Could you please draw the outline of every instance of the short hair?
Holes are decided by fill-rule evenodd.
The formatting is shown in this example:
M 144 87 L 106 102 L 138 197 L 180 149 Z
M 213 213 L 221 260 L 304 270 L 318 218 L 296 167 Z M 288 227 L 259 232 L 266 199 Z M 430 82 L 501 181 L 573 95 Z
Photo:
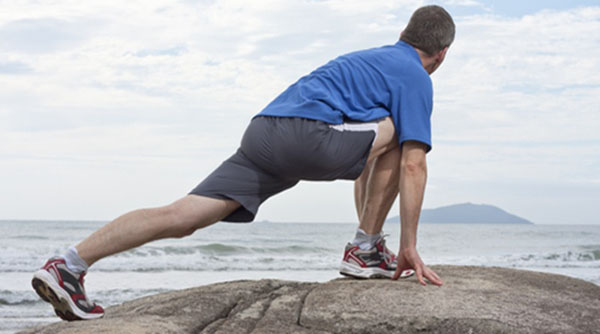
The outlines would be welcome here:
M 407 26 L 401 34 L 400 39 L 416 48 L 421 50 L 431 56 L 440 51 L 446 47 L 450 46 L 454 39 L 455 33 L 455 25 L 450 15 L 446 10 L 439 6 L 433 5 L 420 7 L 413 13 Z

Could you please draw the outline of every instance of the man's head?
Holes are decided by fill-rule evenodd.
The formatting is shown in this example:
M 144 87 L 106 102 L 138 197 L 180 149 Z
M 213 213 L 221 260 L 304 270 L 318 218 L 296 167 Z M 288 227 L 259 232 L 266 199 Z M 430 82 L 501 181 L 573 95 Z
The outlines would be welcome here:
M 444 58 L 448 47 L 450 46 L 454 39 L 455 33 L 455 25 L 449 13 L 440 6 L 430 5 L 418 9 L 413 13 L 407 26 L 401 34 L 400 39 L 423 52 L 425 56 L 431 57 L 433 62 L 426 68 L 430 74 L 440 65 Z

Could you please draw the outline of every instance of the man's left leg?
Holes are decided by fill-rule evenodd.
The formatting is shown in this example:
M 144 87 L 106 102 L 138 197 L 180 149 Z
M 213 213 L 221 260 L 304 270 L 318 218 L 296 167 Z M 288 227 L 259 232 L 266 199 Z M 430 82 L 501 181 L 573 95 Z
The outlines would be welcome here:
M 355 239 L 347 245 L 345 251 L 340 272 L 346 275 L 365 278 L 378 277 L 391 277 L 395 270 L 395 255 L 387 249 L 381 230 L 390 209 L 398 195 L 399 167 L 401 151 L 397 141 L 393 124 L 390 119 L 386 118 L 378 123 L 378 136 L 371 150 L 367 163 L 360 177 L 356 179 L 354 188 L 355 202 L 359 224 Z

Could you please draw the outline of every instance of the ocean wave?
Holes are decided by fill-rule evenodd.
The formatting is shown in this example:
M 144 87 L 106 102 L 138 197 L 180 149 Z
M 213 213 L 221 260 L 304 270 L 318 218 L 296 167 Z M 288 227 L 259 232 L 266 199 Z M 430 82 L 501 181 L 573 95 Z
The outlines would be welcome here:
M 33 291 L 27 291 L 15 292 L 7 290 L 0 290 L 0 305 L 14 306 L 19 305 L 29 305 L 43 302 Z
M 330 249 L 322 247 L 318 247 L 295 245 L 279 246 L 275 247 L 253 246 L 243 246 L 220 243 L 211 243 L 211 244 L 188 246 L 149 246 L 135 249 L 116 255 L 122 257 L 142 257 L 168 255 L 190 255 L 197 254 L 219 256 L 223 256 L 245 254 L 317 254 L 331 251 Z
M 18 235 L 16 236 L 12 236 L 11 239 L 24 240 L 49 240 L 50 238 L 46 236 L 34 235 Z
M 519 253 L 510 254 L 484 255 L 457 256 L 451 255 L 440 256 L 430 261 L 437 264 L 462 265 L 487 266 L 495 266 L 527 269 L 528 268 L 549 268 L 566 269 L 570 268 L 588 270 L 598 270 L 600 267 L 600 247 L 596 246 L 592 247 L 579 247 L 575 250 L 565 250 L 561 252 Z
M 168 289 L 110 289 L 108 290 L 93 291 L 89 293 L 90 297 L 102 304 L 111 305 L 119 303 L 124 300 L 128 300 L 169 291 Z M 15 306 L 26 307 L 32 306 L 35 304 L 45 304 L 33 291 L 18 291 L 0 290 L 0 306 L 4 306 L 17 307 Z
M 262 246 L 256 243 L 248 245 L 242 245 L 223 242 L 202 244 L 186 244 L 179 246 L 171 244 L 163 245 L 148 245 L 130 250 L 102 260 L 94 266 L 94 270 L 109 271 L 157 271 L 172 270 L 195 271 L 220 270 L 231 265 L 233 270 L 279 270 L 281 264 L 287 268 L 293 263 L 292 267 L 297 268 L 315 269 L 314 264 L 331 258 L 333 253 L 336 260 L 341 256 L 339 250 L 322 247 L 315 247 L 308 244 L 279 244 Z M 29 250 L 20 250 L 13 247 L 2 247 L 6 256 L 0 259 L 0 273 L 33 272 L 40 268 L 47 259 L 39 254 L 60 254 L 60 248 L 43 249 L 37 252 Z
M 41 301 L 38 297 L 37 300 L 31 299 L 23 299 L 15 301 L 7 300 L 0 298 L 0 305 L 14 306 L 19 305 L 28 305 L 38 303 L 42 302 Z
M 207 255 L 201 256 L 170 255 L 151 257 L 141 257 L 133 258 L 113 257 L 100 261 L 89 270 L 95 272 L 154 272 L 177 271 L 197 271 L 201 272 L 212 271 L 258 271 L 300 270 L 325 270 L 338 267 L 341 257 L 342 256 L 333 256 L 279 255 L 253 256 L 249 255 L 232 257 L 222 256 L 211 256 Z M 1 268 L 0 273 L 33 273 L 39 266 L 26 264 Z
M 233 271 L 330 270 L 337 267 L 341 258 L 340 251 L 324 248 L 317 248 L 301 245 L 295 245 L 263 247 L 234 245 L 223 243 L 213 243 L 209 244 L 183 247 L 168 246 L 156 247 L 143 247 L 129 251 L 127 255 L 119 255 L 104 259 L 93 266 L 92 271 L 107 272 L 154 272 L 177 271 L 201 272 L 212 271 Z M 600 249 L 598 245 L 559 252 L 522 253 L 510 254 L 435 257 L 432 262 L 460 265 L 491 265 L 522 268 L 532 267 L 555 268 L 582 268 L 595 269 L 600 268 Z M 0 273 L 25 272 L 35 272 L 43 261 L 39 259 L 21 258 L 8 261 L 0 261 Z
M 253 272 L 257 271 L 264 272 L 295 271 L 301 272 L 304 271 L 317 271 L 338 270 L 338 264 L 330 266 L 322 267 L 313 266 L 315 267 L 290 267 L 274 266 L 266 267 L 268 266 L 259 267 L 255 266 L 239 267 L 235 267 L 227 266 L 207 268 L 195 267 L 149 267 L 127 268 L 119 268 L 119 267 L 95 269 L 96 272 L 117 273 L 124 273 L 128 272 L 141 273 L 157 273 L 173 271 L 188 272 L 245 272 L 243 271 Z
M 544 254 L 531 254 L 521 255 L 518 259 L 524 262 L 550 262 L 569 263 L 575 265 L 579 263 L 583 263 L 598 262 L 598 265 L 600 265 L 600 249 L 591 249 L 584 251 L 568 251 L 556 253 Z

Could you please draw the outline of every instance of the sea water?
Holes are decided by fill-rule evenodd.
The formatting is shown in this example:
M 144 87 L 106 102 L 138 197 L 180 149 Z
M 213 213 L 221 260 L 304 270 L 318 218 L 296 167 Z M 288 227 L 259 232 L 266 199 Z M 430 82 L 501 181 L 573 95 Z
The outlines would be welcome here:
M 234 224 L 220 223 L 200 231 L 187 238 L 162 240 L 101 260 L 92 267 L 86 277 L 86 288 L 91 299 L 104 306 L 115 305 L 135 298 L 166 291 L 231 280 L 271 278 L 306 281 L 326 281 L 339 277 L 338 268 L 345 244 L 354 236 L 356 224 L 255 222 L 251 224 Z M 600 225 L 575 226 L 571 225 L 432 225 L 422 224 L 419 228 L 418 250 L 426 264 L 498 266 L 556 273 L 583 279 L 600 285 Z M 100 222 L 53 221 L 0 221 L 0 333 L 11 333 L 30 326 L 58 321 L 50 306 L 39 299 L 30 286 L 31 276 L 50 256 L 62 253 L 67 247 L 79 241 L 104 224 Z M 389 249 L 397 250 L 399 241 L 399 224 L 385 225 Z

